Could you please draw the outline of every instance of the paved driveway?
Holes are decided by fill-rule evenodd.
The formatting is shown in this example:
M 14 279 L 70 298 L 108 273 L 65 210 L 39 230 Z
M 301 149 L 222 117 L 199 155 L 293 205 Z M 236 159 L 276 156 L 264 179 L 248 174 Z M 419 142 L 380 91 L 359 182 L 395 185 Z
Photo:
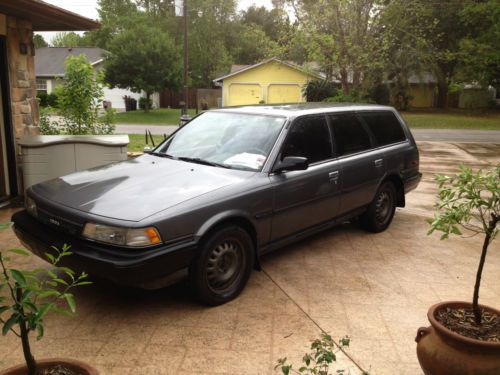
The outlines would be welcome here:
M 226 305 L 214 308 L 202 307 L 193 302 L 189 288 L 183 283 L 156 292 L 140 291 L 120 288 L 101 282 L 77 291 L 78 315 L 73 319 L 51 316 L 47 318 L 47 337 L 34 345 L 37 357 L 62 356 L 78 358 L 94 364 L 105 374 L 279 374 L 272 369 L 278 358 L 286 356 L 298 365 L 310 342 L 320 335 L 320 328 L 331 333 L 336 339 L 348 334 L 353 339 L 346 355 L 339 352 L 339 364 L 354 374 L 360 374 L 359 367 L 373 374 L 404 375 L 422 374 L 416 360 L 414 339 L 418 326 L 427 325 L 426 314 L 429 305 L 443 300 L 458 299 L 470 300 L 481 244 L 481 238 L 453 239 L 442 243 L 438 235 L 428 236 L 425 216 L 429 215 L 436 189 L 432 179 L 432 173 L 452 171 L 459 160 L 476 167 L 500 160 L 500 144 L 468 145 L 419 142 L 424 180 L 416 191 L 407 196 L 408 208 L 398 211 L 390 228 L 381 234 L 369 234 L 348 223 L 276 252 L 263 258 L 263 272 L 253 272 L 249 285 L 238 299 Z M 500 245 L 498 241 L 492 246 L 484 272 L 481 303 L 497 306 L 500 299 Z M 22 361 L 21 350 L 13 336 L 0 338 L 0 368 Z M 11 233 L 0 233 L 0 248 L 19 245 Z M 35 258 L 19 262 L 19 267 L 43 263 Z M 5 221 L 13 211 L 0 209 L 0 222 Z

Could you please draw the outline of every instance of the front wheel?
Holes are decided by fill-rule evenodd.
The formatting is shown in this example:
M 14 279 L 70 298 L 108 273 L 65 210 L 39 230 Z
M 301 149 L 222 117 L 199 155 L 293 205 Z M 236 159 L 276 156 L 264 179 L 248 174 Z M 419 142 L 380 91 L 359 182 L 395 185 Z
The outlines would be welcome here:
M 396 191 L 393 183 L 388 181 L 382 184 L 379 188 L 374 199 L 369 206 L 367 211 L 361 216 L 361 223 L 366 230 L 376 233 L 384 231 L 391 223 L 395 212 L 396 204 Z
M 254 248 L 252 240 L 247 232 L 238 226 L 228 226 L 216 230 L 203 241 L 198 257 L 194 260 L 190 272 L 190 276 L 196 293 L 200 301 L 208 305 L 219 305 L 227 302 L 237 297 L 246 284 L 250 275 L 252 267 L 254 255 Z

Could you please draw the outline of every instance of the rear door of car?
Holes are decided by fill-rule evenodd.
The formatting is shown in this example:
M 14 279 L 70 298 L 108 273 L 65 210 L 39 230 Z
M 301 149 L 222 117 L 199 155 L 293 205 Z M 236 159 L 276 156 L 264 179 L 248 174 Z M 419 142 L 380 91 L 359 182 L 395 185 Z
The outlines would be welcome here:
M 400 176 L 403 181 L 418 174 L 418 150 L 414 142 L 410 142 L 411 134 L 406 133 L 400 121 L 392 111 L 388 110 L 382 111 L 364 111 L 358 113 L 359 118 L 363 121 L 373 136 L 376 148 L 383 148 L 386 168 L 388 174 L 395 174 Z
M 341 166 L 341 193 L 339 214 L 347 213 L 370 203 L 375 195 L 381 179 L 385 172 L 385 167 L 384 154 L 383 150 L 378 150 L 374 149 L 374 141 L 367 128 L 354 112 L 347 112 L 345 113 L 332 113 L 328 115 L 329 124 L 333 138 L 334 152 L 337 159 Z
M 309 166 L 307 170 L 295 171 L 287 171 L 270 176 L 274 187 L 274 206 L 272 226 L 272 240 L 277 240 L 330 219 L 336 215 L 339 207 L 340 177 L 339 161 L 334 160 L 330 129 L 325 114 L 299 117 L 291 125 L 278 157 L 281 161 L 285 156 L 296 156 L 307 157 L 309 161 Z

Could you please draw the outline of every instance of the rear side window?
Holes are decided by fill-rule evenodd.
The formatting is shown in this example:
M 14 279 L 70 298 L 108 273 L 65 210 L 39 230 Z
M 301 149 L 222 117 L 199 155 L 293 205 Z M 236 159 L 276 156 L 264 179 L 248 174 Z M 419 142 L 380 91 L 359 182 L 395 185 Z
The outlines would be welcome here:
M 365 129 L 362 123 L 358 120 L 354 114 L 333 114 L 329 116 L 333 135 L 336 154 L 337 156 L 341 156 L 355 153 L 367 150 L 371 148 L 370 137 L 368 133 Z
M 333 158 L 332 151 L 331 139 L 325 116 L 313 116 L 309 117 L 300 117 L 293 123 L 284 145 L 281 158 L 289 156 L 295 156 L 306 157 L 309 163 L 314 163 Z
M 362 112 L 357 114 L 364 120 L 374 137 L 378 146 L 381 146 L 399 142 L 406 140 L 406 137 L 400 123 L 396 117 L 392 112 Z

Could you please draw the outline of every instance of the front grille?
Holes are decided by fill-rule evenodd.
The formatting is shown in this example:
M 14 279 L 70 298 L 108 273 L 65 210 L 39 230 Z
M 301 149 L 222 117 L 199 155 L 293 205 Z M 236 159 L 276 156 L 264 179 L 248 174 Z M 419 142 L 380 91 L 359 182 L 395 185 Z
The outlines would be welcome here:
M 50 213 L 42 209 L 38 208 L 37 210 L 38 214 L 37 217 L 40 221 L 54 229 L 62 232 L 67 233 L 74 235 L 79 235 L 82 230 L 82 225 L 79 224 Z

